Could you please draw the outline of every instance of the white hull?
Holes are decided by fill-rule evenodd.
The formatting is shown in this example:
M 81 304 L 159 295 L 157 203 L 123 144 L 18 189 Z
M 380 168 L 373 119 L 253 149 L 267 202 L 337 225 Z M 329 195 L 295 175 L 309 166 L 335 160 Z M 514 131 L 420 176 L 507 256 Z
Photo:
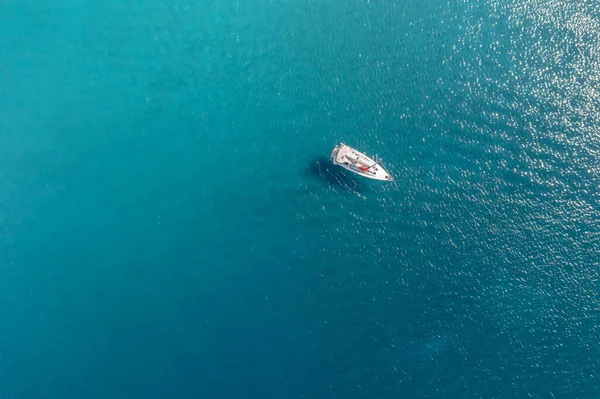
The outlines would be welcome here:
M 331 155 L 331 159 L 334 164 L 342 167 L 358 175 L 375 180 L 392 181 L 394 180 L 391 176 L 379 162 L 356 150 L 342 143 L 335 147 Z

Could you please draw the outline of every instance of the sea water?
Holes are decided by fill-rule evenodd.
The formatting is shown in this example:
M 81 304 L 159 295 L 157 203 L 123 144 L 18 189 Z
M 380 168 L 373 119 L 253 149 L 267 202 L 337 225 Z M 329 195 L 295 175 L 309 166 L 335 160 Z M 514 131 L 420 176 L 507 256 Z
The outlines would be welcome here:
M 600 3 L 591 0 L 357 1 L 224 0 L 56 1 L 0 1 L 0 398 L 525 398 L 597 398 L 600 394 L 600 210 L 598 190 L 600 179 Z M 327 156 L 340 141 L 382 158 L 396 183 L 366 181 L 330 164 Z

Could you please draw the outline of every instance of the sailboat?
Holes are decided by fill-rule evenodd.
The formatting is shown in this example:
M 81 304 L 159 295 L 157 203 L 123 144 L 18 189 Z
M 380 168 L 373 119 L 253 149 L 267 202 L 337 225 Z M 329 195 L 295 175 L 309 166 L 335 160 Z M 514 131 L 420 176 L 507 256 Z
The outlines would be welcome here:
M 335 165 L 338 165 L 358 175 L 375 180 L 393 181 L 393 179 L 386 169 L 382 166 L 381 159 L 376 155 L 374 159 L 355 149 L 343 143 L 339 143 L 332 151 L 330 158 Z

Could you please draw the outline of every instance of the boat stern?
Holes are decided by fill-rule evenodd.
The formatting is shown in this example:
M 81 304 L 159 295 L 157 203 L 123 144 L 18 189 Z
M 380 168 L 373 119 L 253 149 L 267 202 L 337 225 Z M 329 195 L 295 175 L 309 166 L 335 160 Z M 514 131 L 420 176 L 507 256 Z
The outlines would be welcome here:
M 336 158 L 337 160 L 337 155 L 340 149 L 340 147 L 338 144 L 333 150 L 330 156 L 330 160 L 331 160 L 335 162 Z

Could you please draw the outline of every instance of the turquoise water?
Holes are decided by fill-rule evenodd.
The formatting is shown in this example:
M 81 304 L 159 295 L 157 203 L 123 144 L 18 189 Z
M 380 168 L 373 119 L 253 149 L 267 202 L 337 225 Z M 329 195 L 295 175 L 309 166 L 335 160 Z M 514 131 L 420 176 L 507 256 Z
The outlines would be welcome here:
M 260 0 L 256 2 L 56 1 L 49 4 L 27 0 L 0 4 L 0 398 L 550 398 L 596 398 L 600 396 L 600 159 L 600 45 L 600 3 L 594 1 L 540 0 L 296 2 Z M 371 154 L 378 153 L 398 181 L 395 185 L 361 180 L 331 166 L 326 160 L 334 145 L 342 140 Z

